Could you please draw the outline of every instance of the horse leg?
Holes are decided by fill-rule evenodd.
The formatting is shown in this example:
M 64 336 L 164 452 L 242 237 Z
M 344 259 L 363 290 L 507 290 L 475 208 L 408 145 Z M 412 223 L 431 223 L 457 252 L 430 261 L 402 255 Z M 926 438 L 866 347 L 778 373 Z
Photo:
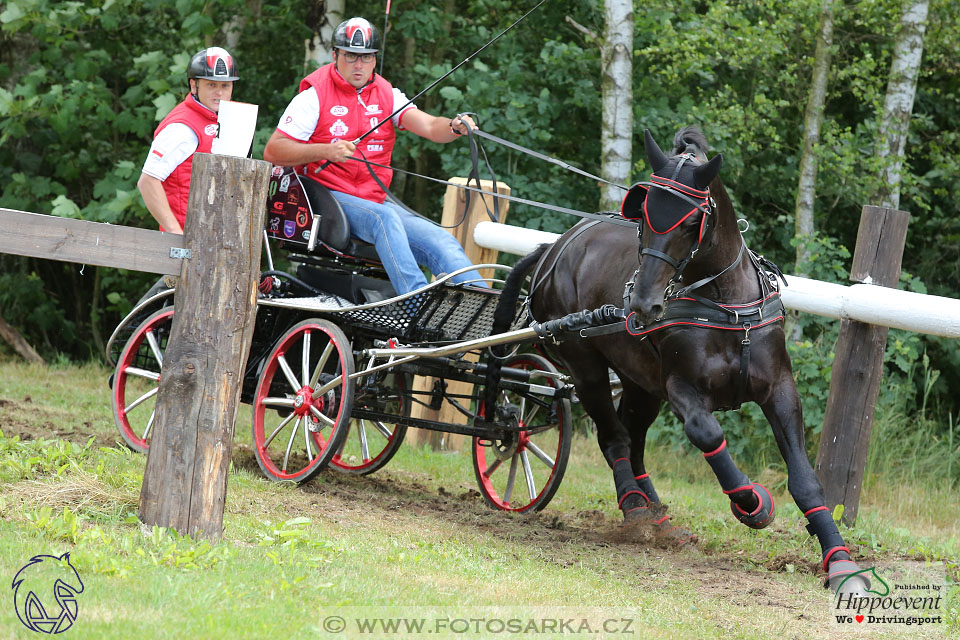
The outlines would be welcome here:
M 671 406 L 684 423 L 684 431 L 691 443 L 703 452 L 705 458 L 717 477 L 723 491 L 731 501 L 731 510 L 740 522 L 752 528 L 759 529 L 766 527 L 773 521 L 775 510 L 771 494 L 764 486 L 753 482 L 737 467 L 729 453 L 721 426 L 711 412 L 705 409 L 695 389 L 688 383 L 677 377 L 667 379 L 666 389 Z
M 648 501 L 647 505 L 635 508 L 624 516 L 628 519 L 646 520 L 652 524 L 657 536 L 669 539 L 677 544 L 696 541 L 696 535 L 671 524 L 669 515 L 665 513 L 667 507 L 661 507 L 660 500 L 644 464 L 645 439 L 649 427 L 659 414 L 661 401 L 641 387 L 621 377 L 623 392 L 617 412 L 621 422 L 629 433 L 631 444 L 630 454 L 631 471 L 639 489 Z
M 597 426 L 598 444 L 605 459 L 613 471 L 618 503 L 625 519 L 635 510 L 647 507 L 650 502 L 648 495 L 639 488 L 631 464 L 632 456 L 630 435 L 620 419 L 612 401 L 606 360 L 580 352 L 576 358 L 564 353 L 564 361 L 577 362 L 578 367 L 570 369 L 580 402 Z M 576 349 L 572 344 L 565 350 Z
M 835 592 L 843 584 L 843 592 L 864 592 L 871 585 L 853 561 L 829 509 L 825 504 L 824 491 L 807 457 L 802 426 L 802 409 L 792 376 L 782 379 L 773 389 L 769 401 L 760 406 L 773 430 L 776 441 L 787 466 L 789 492 L 808 521 L 807 530 L 818 538 L 822 553 L 822 564 L 827 577 L 824 585 Z

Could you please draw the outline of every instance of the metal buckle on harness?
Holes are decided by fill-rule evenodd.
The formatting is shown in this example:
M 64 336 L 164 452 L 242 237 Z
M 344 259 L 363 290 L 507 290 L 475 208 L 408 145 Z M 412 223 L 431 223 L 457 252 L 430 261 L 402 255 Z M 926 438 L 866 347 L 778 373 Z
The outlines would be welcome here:
M 744 322 L 742 326 L 743 326 L 745 333 L 744 338 L 741 343 L 741 344 L 745 346 L 751 344 L 749 337 L 749 333 L 753 325 L 749 322 Z

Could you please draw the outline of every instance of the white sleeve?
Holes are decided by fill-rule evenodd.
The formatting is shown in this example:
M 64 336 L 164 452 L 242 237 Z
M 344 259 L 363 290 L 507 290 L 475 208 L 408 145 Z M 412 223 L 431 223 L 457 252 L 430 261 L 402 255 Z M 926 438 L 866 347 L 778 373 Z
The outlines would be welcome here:
M 400 89 L 393 87 L 393 108 L 391 109 L 391 113 L 397 109 L 406 105 L 409 99 L 407 97 Z M 402 117 L 408 110 L 417 108 L 415 104 L 412 103 L 405 107 L 404 107 L 402 111 L 393 117 L 393 125 L 399 129 L 403 129 L 401 122 Z
M 173 123 L 163 128 L 153 142 L 143 167 L 142 172 L 159 180 L 164 181 L 179 165 L 196 151 L 199 145 L 199 140 L 194 132 L 187 125 L 180 123 Z
M 308 141 L 315 131 L 319 118 L 320 106 L 319 97 L 315 88 L 311 87 L 294 97 L 281 117 L 277 130 L 291 138 L 304 142 Z

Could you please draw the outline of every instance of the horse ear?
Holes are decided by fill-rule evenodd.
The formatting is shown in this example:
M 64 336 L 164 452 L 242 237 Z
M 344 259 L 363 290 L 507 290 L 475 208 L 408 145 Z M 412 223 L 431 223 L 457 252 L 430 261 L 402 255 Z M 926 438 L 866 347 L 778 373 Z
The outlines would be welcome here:
M 718 174 L 722 164 L 722 154 L 718 154 L 705 164 L 698 166 L 694 171 L 694 187 L 698 189 L 706 189 L 713 180 Z
M 649 129 L 645 129 L 644 134 L 644 144 L 647 156 L 652 168 L 652 172 L 657 172 L 667 164 L 668 159 L 661 150 L 653 138 Z

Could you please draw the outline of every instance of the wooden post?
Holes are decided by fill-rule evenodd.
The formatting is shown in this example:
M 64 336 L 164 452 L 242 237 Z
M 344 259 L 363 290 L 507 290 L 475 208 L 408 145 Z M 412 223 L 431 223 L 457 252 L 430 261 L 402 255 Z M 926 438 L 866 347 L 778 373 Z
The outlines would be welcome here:
M 184 239 L 193 256 L 184 260 L 175 300 L 176 311 L 161 373 L 154 428 L 140 498 L 139 517 L 144 524 L 175 528 L 181 534 L 197 534 L 216 541 L 221 538 L 227 480 L 242 379 L 254 327 L 262 229 L 271 165 L 263 161 L 196 153 L 194 161 Z
M 480 247 L 473 241 L 473 230 L 477 223 L 489 219 L 487 208 L 492 212 L 494 208 L 492 197 L 470 192 L 470 209 L 461 225 L 448 230 L 457 238 L 469 259 L 475 264 L 496 263 L 499 254 L 496 250 Z M 460 435 L 412 428 L 407 440 L 421 446 L 426 444 L 435 449 L 460 450 L 466 446 L 467 438 Z M 448 227 L 454 225 L 463 217 L 466 201 L 466 190 L 448 186 L 445 193 L 441 225 Z M 468 419 L 449 403 L 445 403 L 437 410 L 418 404 L 412 406 L 412 416 L 455 424 L 465 424 Z M 414 391 L 428 391 L 433 388 L 435 377 L 415 377 L 413 387 Z M 473 384 L 452 381 L 448 383 L 448 392 L 456 394 L 468 394 L 472 392 Z M 500 223 L 505 222 L 509 201 L 501 200 L 499 204 Z M 497 193 L 510 195 L 511 189 L 507 184 L 497 182 Z M 493 183 L 489 180 L 480 180 L 480 188 L 485 191 L 493 192 Z M 458 184 L 467 184 L 467 178 L 453 177 L 449 181 Z M 482 277 L 494 277 L 491 269 L 480 270 Z M 422 401 L 426 396 L 418 396 Z M 470 186 L 477 186 L 474 181 Z
M 852 526 L 856 520 L 874 413 L 881 379 L 888 328 L 843 318 L 836 347 L 828 400 L 816 463 L 816 472 L 825 491 L 827 505 L 831 510 L 838 504 L 844 504 L 843 521 Z M 855 282 L 897 288 L 909 217 L 907 212 L 871 206 L 863 206 L 850 279 Z

